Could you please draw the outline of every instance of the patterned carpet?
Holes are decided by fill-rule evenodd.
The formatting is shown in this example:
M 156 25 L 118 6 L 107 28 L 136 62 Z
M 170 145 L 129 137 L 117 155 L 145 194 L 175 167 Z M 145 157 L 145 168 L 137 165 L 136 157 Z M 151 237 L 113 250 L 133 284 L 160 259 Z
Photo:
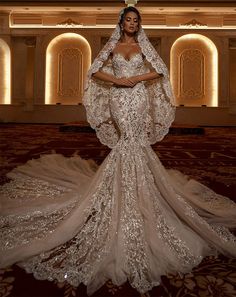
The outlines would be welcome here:
M 226 195 L 232 199 L 236 199 L 236 128 L 221 128 L 204 127 L 204 133 L 198 133 L 193 129 L 177 128 L 173 127 L 169 135 L 160 143 L 153 146 L 160 159 L 167 168 L 175 168 L 207 185 L 217 192 Z M 99 143 L 94 133 L 88 129 L 83 132 L 72 131 L 60 132 L 60 125 L 0 124 L 0 183 L 2 184 L 7 181 L 5 174 L 13 168 L 33 158 L 37 158 L 41 155 L 56 152 L 68 156 L 75 154 L 87 159 L 94 159 L 99 165 L 109 152 L 108 148 Z M 204 259 L 201 264 L 190 273 L 183 275 L 171 275 L 163 276 L 161 285 L 141 297 L 190 297 L 224 297 L 236 296 L 236 259 L 230 259 L 220 256 L 218 258 L 210 257 Z M 65 283 L 41 281 L 36 280 L 17 266 L 13 266 L 0 271 L 0 297 L 10 296 L 15 297 L 50 297 L 58 296 L 70 297 L 75 296 L 86 297 L 86 287 L 82 285 L 77 289 Z M 110 281 L 92 296 L 95 297 L 131 297 L 141 296 L 127 283 L 120 287 L 114 286 Z

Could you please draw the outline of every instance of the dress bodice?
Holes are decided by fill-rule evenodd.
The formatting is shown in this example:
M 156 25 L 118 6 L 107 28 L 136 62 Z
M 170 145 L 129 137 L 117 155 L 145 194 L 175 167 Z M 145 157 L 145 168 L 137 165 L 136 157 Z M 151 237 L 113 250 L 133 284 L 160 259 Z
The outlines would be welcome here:
M 133 88 L 129 87 L 118 87 L 114 86 L 111 90 L 112 95 L 110 100 L 109 105 L 113 120 L 114 120 L 119 131 L 120 138 L 119 139 L 119 145 L 125 150 L 128 148 L 132 150 L 137 143 L 144 145 L 147 145 L 148 141 L 147 142 L 146 132 L 144 128 L 146 124 L 148 104 L 148 95 L 143 82 L 138 82 Z M 113 54 L 112 62 L 114 74 L 118 77 L 130 77 L 142 74 L 145 70 L 142 53 L 137 53 L 131 56 L 129 60 L 125 59 L 123 55 L 119 53 Z
M 115 75 L 118 77 L 126 77 L 135 76 L 141 74 L 143 71 L 144 62 L 143 58 L 142 53 L 137 53 L 132 56 L 131 57 L 129 60 L 125 59 L 123 55 L 119 53 L 115 53 L 114 55 L 113 53 L 112 63 Z

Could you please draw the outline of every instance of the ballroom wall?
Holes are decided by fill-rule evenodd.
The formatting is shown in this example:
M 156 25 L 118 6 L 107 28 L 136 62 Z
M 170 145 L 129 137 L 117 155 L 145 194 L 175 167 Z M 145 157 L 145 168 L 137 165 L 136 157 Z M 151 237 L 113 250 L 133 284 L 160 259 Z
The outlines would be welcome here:
M 86 120 L 85 110 L 81 104 L 82 91 L 85 81 L 85 75 L 90 63 L 96 56 L 112 32 L 113 28 L 98 28 L 94 27 L 78 28 L 72 26 L 66 27 L 47 27 L 43 28 L 35 26 L 22 27 L 10 26 L 8 13 L 0 13 L 0 40 L 5 41 L 9 48 L 11 61 L 10 72 L 10 102 L 3 102 L 3 91 L 1 93 L 0 122 L 61 123 L 75 121 Z M 145 30 L 152 43 L 170 69 L 171 79 L 176 98 L 177 110 L 175 124 L 202 125 L 236 125 L 236 30 L 232 29 L 203 28 L 189 26 L 185 28 L 149 28 Z M 207 39 L 214 45 L 217 54 L 215 60 L 211 60 L 212 51 L 208 47 L 209 42 L 203 46 L 199 39 L 192 38 L 182 42 L 171 58 L 175 42 L 182 37 L 191 34 Z M 58 50 L 53 50 L 48 54 L 47 49 L 57 37 L 65 33 L 73 33 L 78 35 L 78 42 L 69 38 L 61 42 L 60 48 L 64 50 L 62 56 Z M 0 73 L 0 88 L 4 89 L 3 83 L 8 84 L 3 69 Z M 0 45 L 0 64 L 3 56 L 3 49 Z M 53 58 L 52 67 L 47 66 Z M 49 83 L 47 77 L 51 74 L 51 80 Z M 51 91 L 51 96 L 47 95 L 47 90 Z M 81 37 L 87 45 L 82 44 Z M 189 20 L 183 18 L 182 22 Z

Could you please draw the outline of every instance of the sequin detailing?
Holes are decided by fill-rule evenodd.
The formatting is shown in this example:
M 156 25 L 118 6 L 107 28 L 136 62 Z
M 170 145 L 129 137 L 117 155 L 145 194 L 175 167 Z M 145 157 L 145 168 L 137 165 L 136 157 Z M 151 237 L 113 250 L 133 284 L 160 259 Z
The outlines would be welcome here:
M 54 155 L 44 158 L 40 158 L 41 162 L 34 162 L 29 166 L 25 165 L 15 170 L 12 176 L 13 181 L 1 188 L 0 193 L 3 203 L 4 216 L 0 219 L 2 231 L 0 241 L 1 265 L 8 265 L 16 262 L 39 279 L 66 281 L 77 287 L 81 282 L 87 285 L 89 295 L 99 288 L 110 278 L 114 284 L 119 285 L 127 281 L 142 294 L 160 283 L 161 275 L 174 271 L 185 272 L 189 271 L 201 261 L 204 256 L 220 251 L 227 255 L 236 256 L 236 247 L 235 238 L 226 227 L 233 227 L 236 223 L 236 206 L 223 196 L 214 196 L 213 192 L 202 185 L 187 179 L 179 173 L 178 177 L 163 167 L 150 145 L 154 140 L 162 138 L 167 131 L 174 111 L 173 107 L 163 94 L 162 89 L 155 86 L 147 88 L 144 83 L 139 83 L 133 88 L 100 87 L 96 82 L 91 81 L 92 86 L 87 93 L 94 99 L 98 94 L 103 101 L 87 101 L 90 119 L 101 141 L 113 148 L 95 174 L 89 167 L 76 156 L 72 160 Z M 142 55 L 137 54 L 128 62 L 120 55 L 114 55 L 111 64 L 117 76 L 134 75 L 146 71 Z M 39 171 L 44 180 L 36 178 Z
M 65 208 L 47 213 L 40 211 L 34 211 L 28 214 L 20 215 L 10 215 L 6 217 L 0 217 L 0 224 L 1 232 L 0 241 L 2 245 L 1 248 L 2 251 L 19 247 L 17 246 L 25 245 L 35 240 L 41 240 L 49 234 L 47 233 L 52 233 L 60 222 L 67 216 L 74 207 L 75 203 L 73 203 Z
M 42 180 L 26 176 L 18 173 L 18 174 L 14 176 L 14 180 L 12 180 L 1 187 L 0 188 L 0 196 L 7 199 L 20 201 L 24 202 L 24 200 L 37 200 L 46 196 L 53 200 L 53 198 L 57 197 L 60 195 L 72 191 L 65 187 L 58 185 L 53 184 Z
M 87 119 L 90 124 L 96 131 L 98 137 L 102 143 L 112 148 L 115 146 L 119 138 L 119 131 L 113 120 L 113 117 L 111 101 L 114 96 L 114 88 L 109 84 L 98 81 L 92 79 L 92 74 L 100 70 L 104 72 L 122 77 L 128 77 L 149 72 L 151 68 L 147 65 L 150 63 L 157 72 L 163 74 L 163 77 L 145 83 L 146 96 L 148 96 L 149 105 L 143 129 L 146 135 L 146 142 L 152 144 L 162 139 L 168 132 L 170 126 L 174 119 L 175 115 L 174 97 L 171 88 L 168 70 L 166 66 L 149 41 L 143 29 L 141 27 L 137 35 L 138 42 L 141 49 L 141 53 L 135 54 L 129 61 L 125 60 L 123 56 L 117 53 L 113 54 L 112 60 L 110 56 L 120 38 L 121 34 L 120 29 L 118 24 L 112 35 L 108 42 L 93 63 L 89 71 L 88 76 L 87 86 L 84 93 L 83 102 L 86 109 Z M 126 91 L 131 91 L 130 88 L 126 88 Z

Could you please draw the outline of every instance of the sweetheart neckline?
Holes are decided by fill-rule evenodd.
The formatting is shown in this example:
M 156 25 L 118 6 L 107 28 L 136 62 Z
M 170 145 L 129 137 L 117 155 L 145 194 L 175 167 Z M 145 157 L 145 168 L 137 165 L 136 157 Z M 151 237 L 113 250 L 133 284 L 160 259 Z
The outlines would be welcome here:
M 121 56 L 126 62 L 130 62 L 133 58 L 139 55 L 141 56 L 143 54 L 140 52 L 136 53 L 131 56 L 130 59 L 126 59 L 121 53 L 117 52 L 118 53 L 114 53 L 112 59 L 116 56 Z

